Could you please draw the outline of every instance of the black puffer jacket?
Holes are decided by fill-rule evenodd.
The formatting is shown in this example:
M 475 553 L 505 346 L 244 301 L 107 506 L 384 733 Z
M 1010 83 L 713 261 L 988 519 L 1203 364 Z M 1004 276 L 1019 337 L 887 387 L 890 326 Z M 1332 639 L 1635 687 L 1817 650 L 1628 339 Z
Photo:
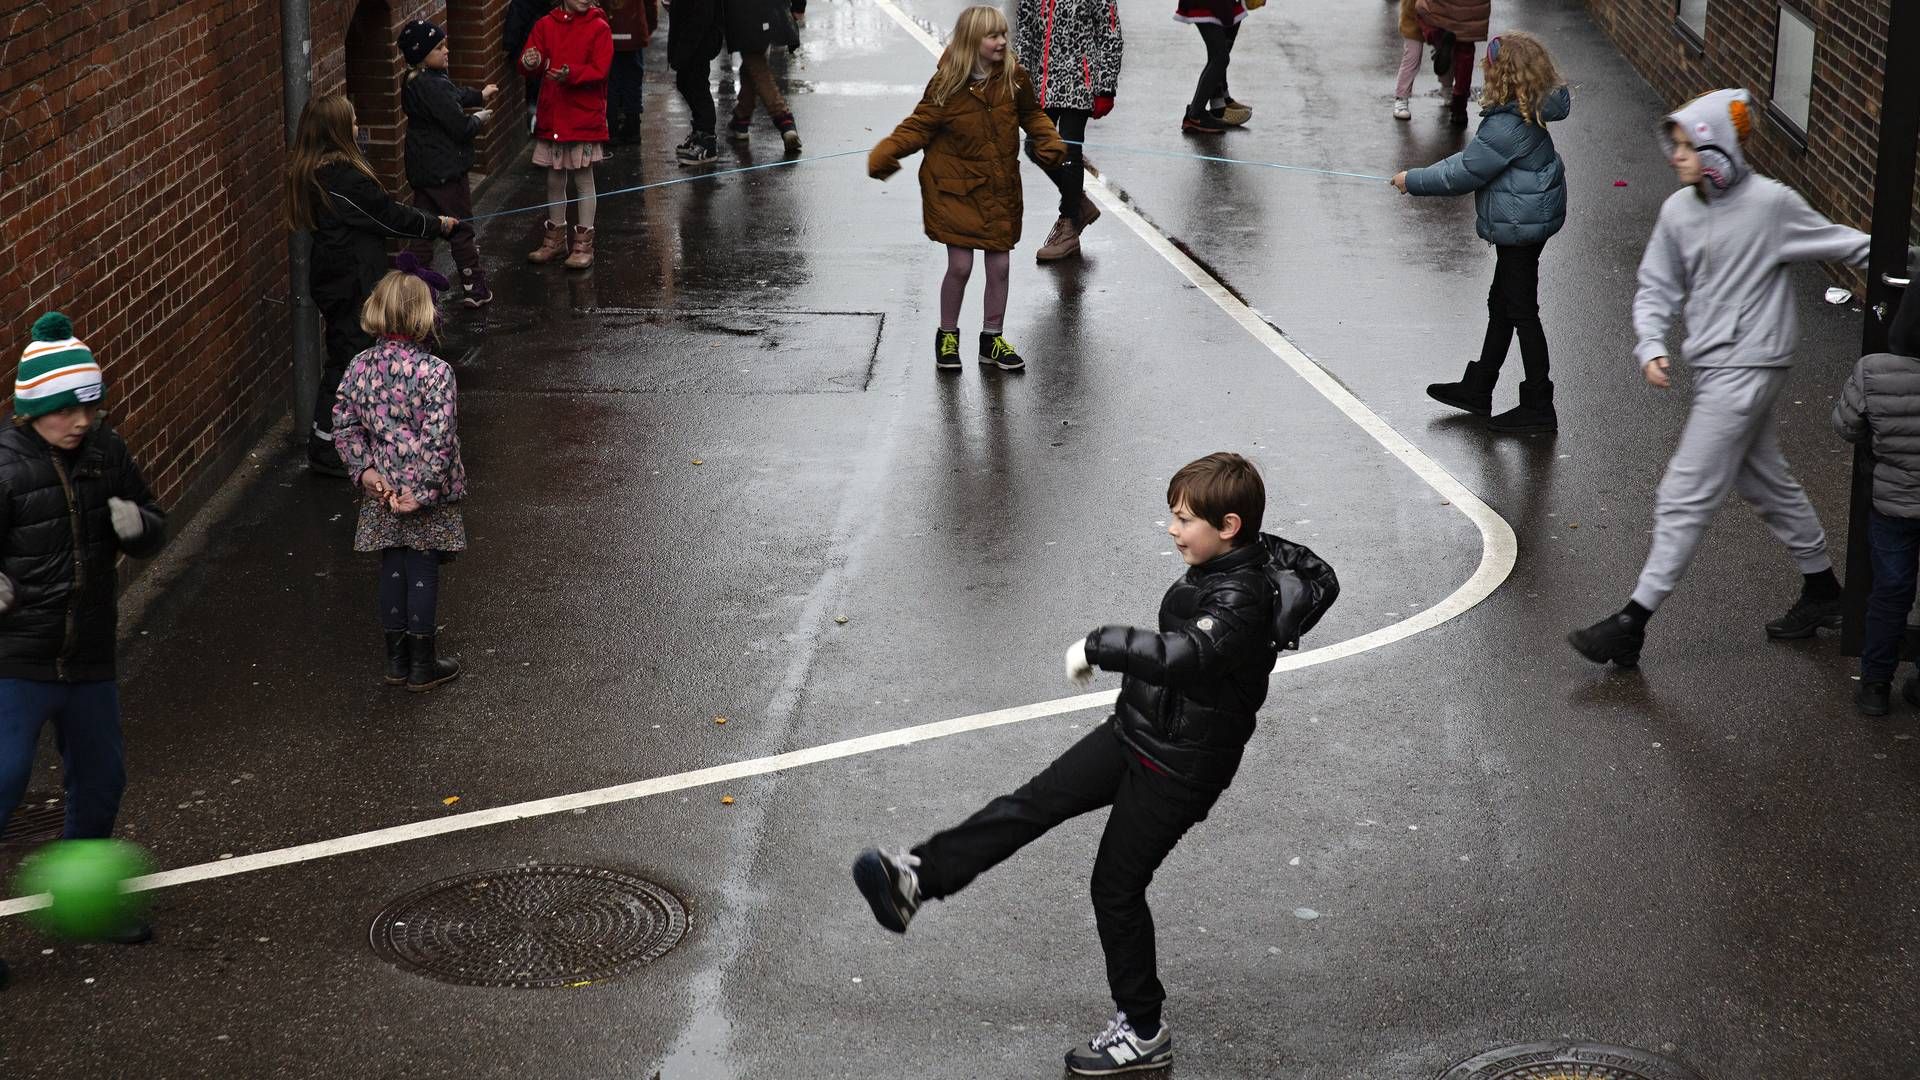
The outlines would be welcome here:
M 1116 711 L 1109 723 L 1124 742 L 1166 773 L 1196 786 L 1223 789 L 1232 781 L 1266 695 L 1278 652 L 1293 648 L 1337 598 L 1339 586 L 1333 569 L 1307 548 L 1264 533 L 1259 540 L 1192 568 L 1167 591 L 1160 608 L 1157 633 L 1126 626 L 1104 626 L 1086 638 L 1087 658 L 1094 666 L 1124 674 Z
M 676 73 L 703 72 L 723 47 L 725 35 L 725 20 L 721 0 L 676 0 L 668 9 L 668 64 Z
M 791 12 L 791 0 L 723 0 L 726 45 L 730 51 L 743 53 L 763 52 L 770 47 L 796 48 L 799 44 L 798 31 Z
M 432 238 L 441 235 L 438 216 L 397 202 L 379 184 L 343 160 L 320 165 L 314 176 L 318 190 L 311 195 L 315 223 L 310 271 L 310 291 L 317 301 L 368 295 L 389 269 L 386 241 L 390 238 Z
M 67 682 L 101 681 L 114 678 L 117 617 L 116 561 L 121 553 L 143 558 L 157 552 L 164 540 L 166 519 L 120 437 L 104 424 L 91 430 L 76 452 L 58 453 L 26 425 L 0 430 L 0 570 L 14 585 L 14 605 L 0 617 L 0 677 Z M 113 528 L 108 498 L 127 499 L 139 508 L 146 527 L 133 542 L 120 542 Z
M 402 94 L 403 109 L 408 120 L 405 148 L 405 162 L 408 181 L 415 188 L 438 187 L 464 178 L 474 162 L 474 143 L 483 126 L 481 119 L 464 110 L 483 106 L 482 91 L 457 86 L 445 71 L 425 69 L 408 79 Z

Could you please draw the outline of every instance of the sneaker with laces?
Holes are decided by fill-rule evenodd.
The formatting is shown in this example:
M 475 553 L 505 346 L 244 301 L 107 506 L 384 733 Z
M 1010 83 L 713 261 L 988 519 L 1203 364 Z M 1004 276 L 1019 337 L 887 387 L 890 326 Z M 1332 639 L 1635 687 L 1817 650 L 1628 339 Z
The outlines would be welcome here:
M 1410 98 L 1395 98 L 1392 107 L 1392 114 L 1395 119 L 1406 121 L 1411 119 Z
M 935 354 L 936 368 L 940 370 L 960 370 L 963 366 L 958 354 L 958 330 L 941 329 L 936 331 Z
M 983 364 L 996 366 L 1005 371 L 1020 370 L 1024 368 L 1024 360 L 1000 332 L 983 331 L 980 335 L 978 360 Z
M 1077 1047 L 1066 1054 L 1066 1068 L 1075 1075 L 1100 1076 L 1165 1068 L 1171 1064 L 1173 1052 L 1169 1025 L 1163 1019 L 1152 1039 L 1144 1039 L 1133 1029 L 1124 1012 L 1118 1012 L 1103 1031 L 1093 1036 L 1084 1047 Z
M 1819 629 L 1839 630 L 1842 625 L 1841 600 L 1837 597 L 1826 599 L 1815 599 L 1803 592 L 1791 608 L 1782 616 L 1766 624 L 1765 628 L 1768 638 L 1778 640 L 1814 637 Z
M 775 124 L 783 139 L 787 152 L 797 152 L 803 147 L 795 119 L 791 113 L 786 113 L 774 118 Z
M 852 871 L 856 885 L 867 900 L 878 922 L 885 928 L 903 935 L 922 901 L 917 871 L 921 859 L 902 850 L 866 849 L 854 861 Z
M 703 133 L 695 133 L 676 149 L 676 156 L 679 163 L 684 166 L 693 166 L 711 164 L 717 156 L 716 141 L 714 135 Z
M 1622 668 L 1634 668 L 1638 665 L 1645 638 L 1645 632 L 1628 614 L 1621 612 L 1607 617 L 1587 627 L 1573 631 L 1567 637 L 1568 643 L 1587 659 L 1597 664 L 1614 663 Z
M 1210 115 L 1226 126 L 1237 127 L 1246 124 L 1252 116 L 1252 108 L 1229 97 L 1220 106 L 1209 110 Z
M 731 139 L 735 141 L 746 141 L 750 138 L 751 126 L 750 119 L 733 118 L 729 120 L 727 127 Z
M 1057 261 L 1080 253 L 1079 231 L 1070 218 L 1062 216 L 1056 221 L 1045 242 L 1036 252 L 1036 261 L 1042 262 Z
M 1195 112 L 1190 109 L 1183 118 L 1181 128 L 1184 134 L 1223 134 L 1227 128 L 1224 122 L 1205 112 Z

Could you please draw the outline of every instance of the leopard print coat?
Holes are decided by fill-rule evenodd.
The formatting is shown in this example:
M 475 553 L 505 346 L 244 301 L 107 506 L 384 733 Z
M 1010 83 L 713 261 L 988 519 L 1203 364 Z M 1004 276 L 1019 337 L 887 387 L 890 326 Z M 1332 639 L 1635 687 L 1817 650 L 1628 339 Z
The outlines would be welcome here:
M 1049 109 L 1092 110 L 1095 97 L 1114 97 L 1121 68 L 1122 40 L 1116 0 L 1018 0 L 1016 53 L 1019 63 L 1034 76 L 1039 106 Z

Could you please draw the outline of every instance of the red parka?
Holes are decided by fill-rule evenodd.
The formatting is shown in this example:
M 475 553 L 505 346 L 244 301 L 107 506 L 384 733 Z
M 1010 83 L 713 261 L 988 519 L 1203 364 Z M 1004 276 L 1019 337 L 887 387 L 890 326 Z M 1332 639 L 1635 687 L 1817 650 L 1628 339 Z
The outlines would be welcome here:
M 577 17 L 558 6 L 535 24 L 524 49 L 537 49 L 543 62 L 540 68 L 521 67 L 528 74 L 542 74 L 537 111 L 536 139 L 553 142 L 608 142 L 606 81 L 612 64 L 613 49 L 612 34 L 604 13 L 596 7 Z M 564 82 L 551 77 L 551 72 L 564 67 L 570 72 Z

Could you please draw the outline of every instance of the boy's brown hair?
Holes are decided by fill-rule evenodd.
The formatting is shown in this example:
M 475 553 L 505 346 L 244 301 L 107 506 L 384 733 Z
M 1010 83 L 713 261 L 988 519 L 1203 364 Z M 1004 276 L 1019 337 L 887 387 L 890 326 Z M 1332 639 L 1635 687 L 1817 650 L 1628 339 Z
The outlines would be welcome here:
M 1242 525 L 1232 542 L 1237 547 L 1253 542 L 1260 532 L 1265 506 L 1264 482 L 1252 461 L 1236 453 L 1222 451 L 1211 454 L 1191 462 L 1176 472 L 1169 483 L 1167 501 L 1170 508 L 1177 507 L 1184 500 L 1190 511 L 1217 529 L 1222 528 L 1227 514 L 1237 514 Z

